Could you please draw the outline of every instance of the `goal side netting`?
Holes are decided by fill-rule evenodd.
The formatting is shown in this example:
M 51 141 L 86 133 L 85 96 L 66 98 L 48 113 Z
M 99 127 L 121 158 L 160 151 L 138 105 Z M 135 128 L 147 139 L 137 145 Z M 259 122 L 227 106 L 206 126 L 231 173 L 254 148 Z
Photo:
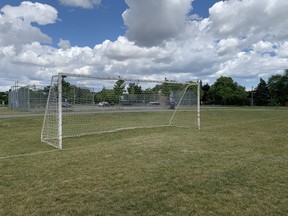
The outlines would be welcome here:
M 106 133 L 122 130 L 141 128 L 150 128 L 168 126 L 173 126 L 191 128 L 200 128 L 200 117 L 199 82 L 193 82 L 181 83 L 169 81 L 159 81 L 117 78 L 103 78 L 84 75 L 66 74 L 62 73 L 52 77 L 50 87 L 43 124 L 41 136 L 42 141 L 57 148 L 62 149 L 62 139 L 69 137 L 77 137 L 86 135 Z

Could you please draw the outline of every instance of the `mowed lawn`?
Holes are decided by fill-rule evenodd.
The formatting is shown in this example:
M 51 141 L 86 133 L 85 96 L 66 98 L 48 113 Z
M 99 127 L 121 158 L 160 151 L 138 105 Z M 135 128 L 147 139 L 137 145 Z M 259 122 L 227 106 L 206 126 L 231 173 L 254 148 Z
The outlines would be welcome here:
M 0 118 L 0 215 L 191 215 L 288 215 L 288 109 L 216 108 L 203 107 L 201 115 L 201 130 L 184 128 L 169 127 L 128 130 L 105 134 L 64 139 L 64 150 L 57 150 L 40 142 L 40 138 L 43 116 Z M 0 115 L 4 112 L 14 115 L 2 109 Z

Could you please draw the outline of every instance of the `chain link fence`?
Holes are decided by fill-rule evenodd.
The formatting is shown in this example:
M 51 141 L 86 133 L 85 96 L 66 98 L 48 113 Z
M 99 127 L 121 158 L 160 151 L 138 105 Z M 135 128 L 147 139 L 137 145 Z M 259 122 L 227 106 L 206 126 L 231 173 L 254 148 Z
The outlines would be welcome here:
M 8 105 L 9 109 L 13 110 L 28 111 L 41 110 L 45 110 L 48 95 L 49 91 L 47 87 L 42 89 L 38 88 L 34 85 L 21 86 L 16 83 L 16 85 L 11 87 L 11 88 L 8 94 Z

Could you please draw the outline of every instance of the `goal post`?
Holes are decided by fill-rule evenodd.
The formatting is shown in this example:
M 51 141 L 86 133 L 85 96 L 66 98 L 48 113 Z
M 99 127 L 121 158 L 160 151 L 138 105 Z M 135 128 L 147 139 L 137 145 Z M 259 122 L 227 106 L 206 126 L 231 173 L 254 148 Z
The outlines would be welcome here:
M 183 83 L 166 80 L 162 81 L 135 79 L 126 79 L 121 77 L 115 78 L 107 78 L 85 75 L 61 73 L 52 77 L 47 102 L 41 135 L 41 141 L 57 148 L 62 149 L 62 140 L 67 137 L 77 137 L 85 135 L 98 134 L 130 129 L 143 128 L 149 128 L 169 126 L 192 128 L 196 128 L 200 129 L 200 82 L 189 82 Z

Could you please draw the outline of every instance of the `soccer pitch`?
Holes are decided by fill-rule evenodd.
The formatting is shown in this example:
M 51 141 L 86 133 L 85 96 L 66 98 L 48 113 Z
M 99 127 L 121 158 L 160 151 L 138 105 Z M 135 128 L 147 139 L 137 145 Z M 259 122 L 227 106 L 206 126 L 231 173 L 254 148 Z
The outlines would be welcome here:
M 21 116 L 22 112 L 16 113 L 0 108 L 0 158 L 0 215 L 287 215 L 288 209 L 288 124 L 288 109 L 275 109 L 204 107 L 201 111 L 201 130 L 175 127 L 166 127 L 126 130 L 110 133 L 63 139 L 64 149 L 58 150 L 40 142 L 40 138 L 43 116 Z

